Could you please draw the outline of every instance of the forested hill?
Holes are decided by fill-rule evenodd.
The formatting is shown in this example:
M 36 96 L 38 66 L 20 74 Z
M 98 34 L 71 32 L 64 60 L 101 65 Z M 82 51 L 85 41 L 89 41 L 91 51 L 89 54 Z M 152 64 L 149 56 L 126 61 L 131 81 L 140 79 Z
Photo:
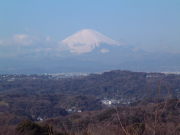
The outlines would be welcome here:
M 25 119 L 33 121 L 44 121 L 52 118 L 61 117 L 69 117 L 69 115 L 78 114 L 76 113 L 91 115 L 87 112 L 95 111 L 95 113 L 99 111 L 108 109 L 116 107 L 121 107 L 124 109 L 130 106 L 130 107 L 138 105 L 147 105 L 145 104 L 152 105 L 148 103 L 162 102 L 174 98 L 180 98 L 180 75 L 174 74 L 152 73 L 137 72 L 123 71 L 117 70 L 115 71 L 106 72 L 98 74 L 82 74 L 76 75 L 72 74 L 40 75 L 0 75 L 0 129 L 3 129 L 4 132 L 9 131 L 9 128 L 13 127 Z M 8 133 L 6 134 L 3 133 L 3 135 L 9 135 Z
M 125 99 L 129 98 L 133 98 L 140 99 L 147 97 L 168 95 L 171 96 L 179 96 L 180 92 L 180 75 L 173 74 L 151 73 L 137 72 L 123 71 L 117 70 L 115 71 L 105 72 L 101 74 L 96 74 L 73 76 L 67 76 L 65 77 L 61 75 L 2 75 L 0 77 L 0 92 L 8 94 L 29 94 L 27 95 L 34 94 L 40 94 L 44 93 L 53 94 L 66 94 L 70 95 L 74 94 L 79 95 L 94 96 L 100 98 L 113 98 L 120 99 L 125 98 Z

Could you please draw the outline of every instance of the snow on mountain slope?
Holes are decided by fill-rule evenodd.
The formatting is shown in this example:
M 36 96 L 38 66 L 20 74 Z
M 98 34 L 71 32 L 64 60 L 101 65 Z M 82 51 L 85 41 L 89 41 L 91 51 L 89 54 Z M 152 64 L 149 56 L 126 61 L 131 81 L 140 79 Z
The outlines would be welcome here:
M 101 44 L 116 45 L 120 45 L 120 43 L 94 30 L 88 29 L 84 29 L 68 37 L 61 42 L 64 45 L 70 50 L 70 52 L 78 54 L 81 54 L 90 52 L 95 48 L 101 45 Z

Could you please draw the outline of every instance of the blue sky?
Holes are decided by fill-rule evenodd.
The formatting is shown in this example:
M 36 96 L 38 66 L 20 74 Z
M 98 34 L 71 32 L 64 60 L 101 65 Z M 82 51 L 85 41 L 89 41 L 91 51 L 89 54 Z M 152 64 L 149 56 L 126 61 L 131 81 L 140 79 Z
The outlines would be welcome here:
M 0 44 L 6 45 L 7 44 L 13 44 L 12 37 L 16 37 L 18 35 L 30 35 L 31 37 L 27 44 L 34 40 L 39 43 L 42 40 L 49 37 L 55 42 L 62 40 L 77 31 L 86 28 L 93 29 L 103 33 L 116 40 L 124 42 L 129 45 L 144 49 L 148 51 L 167 52 L 180 53 L 180 0 L 15 0 L 0 0 Z M 5 52 L 15 47 L 14 54 L 18 51 L 17 47 L 12 46 L 4 47 L 0 47 L 0 53 Z M 42 45 L 45 42 L 41 42 Z

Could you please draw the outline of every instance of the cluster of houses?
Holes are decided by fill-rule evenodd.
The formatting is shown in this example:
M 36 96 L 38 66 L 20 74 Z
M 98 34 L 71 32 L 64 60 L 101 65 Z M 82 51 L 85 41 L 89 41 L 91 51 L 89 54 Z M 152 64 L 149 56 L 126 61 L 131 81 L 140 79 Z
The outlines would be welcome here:
M 104 98 L 106 99 L 101 100 L 101 103 L 108 106 L 117 105 L 119 104 L 126 105 L 130 104 L 136 101 L 138 99 L 134 98 L 128 98 L 130 99 L 125 98 L 127 99 L 122 98 L 118 99 L 108 99 Z
M 66 110 L 68 113 L 75 113 L 76 112 L 81 113 L 83 111 L 79 109 L 76 108 L 76 107 L 72 107 Z

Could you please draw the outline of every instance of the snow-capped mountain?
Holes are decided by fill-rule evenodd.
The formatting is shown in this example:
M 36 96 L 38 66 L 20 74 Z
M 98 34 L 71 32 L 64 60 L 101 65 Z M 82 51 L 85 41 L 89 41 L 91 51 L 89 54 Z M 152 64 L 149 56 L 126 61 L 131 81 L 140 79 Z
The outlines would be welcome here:
M 0 66 L 0 73 L 47 73 L 70 72 L 96 72 L 117 69 L 139 71 L 179 71 L 180 69 L 180 54 L 159 53 L 147 52 L 143 50 L 139 49 L 138 50 L 136 46 L 132 46 L 128 44 L 124 45 L 94 30 L 88 29 L 83 29 L 76 33 L 59 42 L 60 43 L 52 47 L 54 43 L 53 41 L 49 47 L 48 44 L 43 45 L 43 47 L 48 46 L 48 48 L 46 48 L 44 53 L 38 51 L 38 53 L 34 53 L 27 55 L 23 55 L 18 57 L 10 58 L 6 58 L 6 60 L 0 58 L 1 63 Z
M 70 36 L 63 40 L 62 41 L 61 43 L 66 46 L 67 50 L 68 48 L 70 52 L 80 54 L 86 53 L 90 52 L 97 47 L 98 47 L 102 44 L 113 45 L 118 46 L 116 45 L 120 45 L 120 43 L 94 30 L 88 29 L 84 29 Z M 108 49 L 104 48 L 100 50 L 103 53 L 107 53 L 108 51 Z

